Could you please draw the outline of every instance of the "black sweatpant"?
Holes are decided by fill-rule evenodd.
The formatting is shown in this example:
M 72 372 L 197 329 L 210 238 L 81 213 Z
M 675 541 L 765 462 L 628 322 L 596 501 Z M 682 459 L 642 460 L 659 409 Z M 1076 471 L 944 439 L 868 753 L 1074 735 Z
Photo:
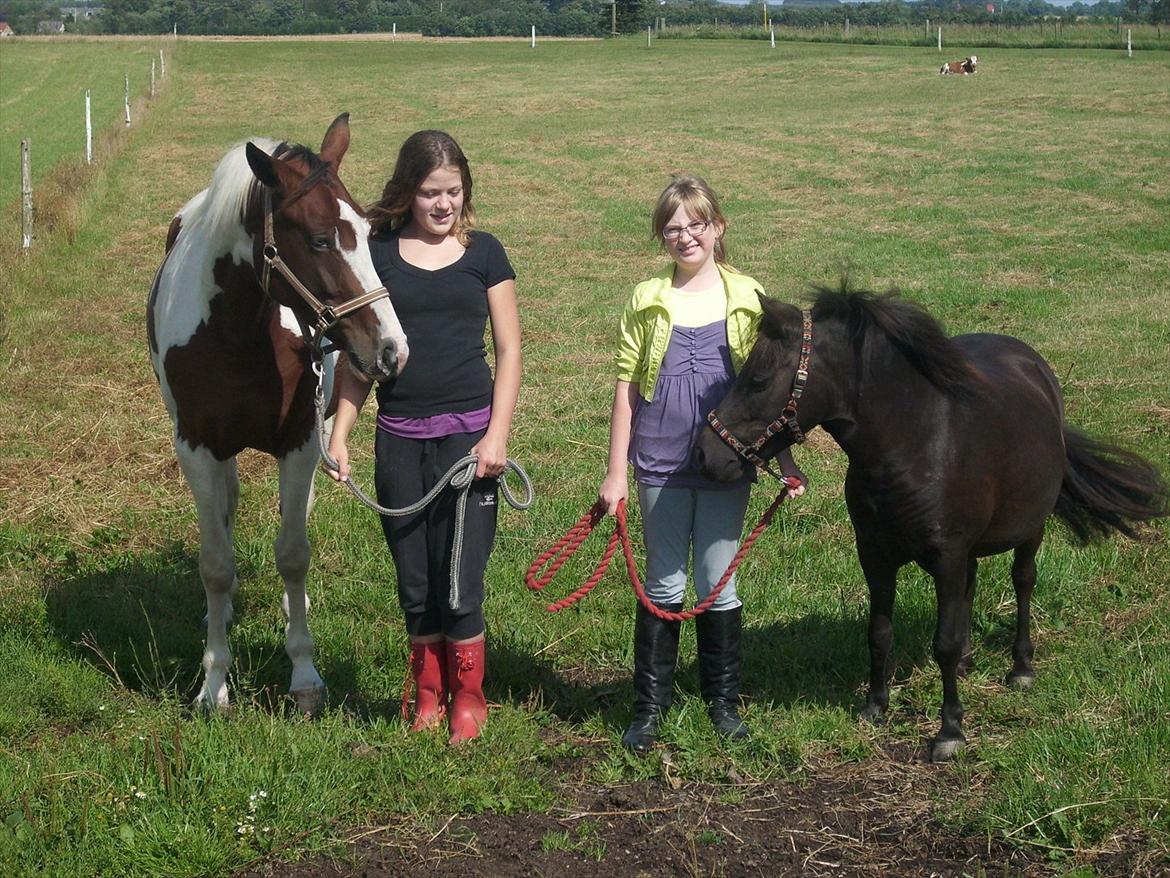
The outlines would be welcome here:
M 383 530 L 397 570 L 399 602 L 404 613 L 407 632 L 412 636 L 425 636 L 440 633 L 453 640 L 471 639 L 484 631 L 484 572 L 494 541 L 496 527 L 498 480 L 494 478 L 474 480 L 468 494 L 461 561 L 458 580 L 459 608 L 453 611 L 449 607 L 451 554 L 454 538 L 458 492 L 448 486 L 427 508 L 410 516 L 381 516 Z M 379 504 L 397 509 L 417 502 L 462 457 L 479 441 L 485 431 L 455 434 L 435 439 L 408 439 L 378 429 L 375 449 L 376 457 L 375 480 Z

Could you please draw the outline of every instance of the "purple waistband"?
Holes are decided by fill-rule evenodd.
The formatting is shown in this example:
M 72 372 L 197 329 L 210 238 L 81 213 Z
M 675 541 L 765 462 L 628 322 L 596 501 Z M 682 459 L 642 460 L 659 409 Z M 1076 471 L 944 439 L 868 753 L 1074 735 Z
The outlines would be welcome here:
M 443 413 L 421 418 L 395 417 L 379 414 L 377 418 L 378 429 L 403 438 L 422 439 L 433 439 L 460 433 L 472 433 L 486 428 L 490 422 L 491 405 L 475 411 L 462 413 Z

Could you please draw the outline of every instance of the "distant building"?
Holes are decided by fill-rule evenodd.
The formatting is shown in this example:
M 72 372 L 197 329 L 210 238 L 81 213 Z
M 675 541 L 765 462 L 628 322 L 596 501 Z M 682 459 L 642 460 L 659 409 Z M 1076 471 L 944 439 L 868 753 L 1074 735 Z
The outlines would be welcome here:
M 75 22 L 93 19 L 103 12 L 104 7 L 100 6 L 62 6 L 60 9 L 61 15 L 65 18 L 71 16 Z
M 7 22 L 0 21 L 0 38 L 6 38 L 15 36 L 15 33 L 11 27 Z
M 63 34 L 65 31 L 65 25 L 63 21 L 57 20 L 47 20 L 37 22 L 37 34 Z

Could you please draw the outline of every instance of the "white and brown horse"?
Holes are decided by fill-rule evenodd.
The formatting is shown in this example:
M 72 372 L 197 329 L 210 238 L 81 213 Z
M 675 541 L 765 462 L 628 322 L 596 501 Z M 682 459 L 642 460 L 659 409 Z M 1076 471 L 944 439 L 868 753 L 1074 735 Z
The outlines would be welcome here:
M 232 657 L 226 637 L 237 583 L 232 535 L 239 490 L 235 455 L 247 447 L 265 452 L 278 459 L 281 525 L 275 544 L 275 559 L 285 586 L 286 650 L 293 664 L 290 691 L 301 711 L 316 712 L 323 703 L 326 688 L 313 663 L 313 641 L 305 621 L 309 602 L 304 588 L 311 554 L 306 529 L 319 450 L 314 405 L 317 377 L 313 367 L 313 346 L 327 340 L 346 352 L 350 366 L 371 380 L 387 380 L 402 370 L 408 346 L 399 321 L 370 259 L 366 218 L 336 174 L 350 141 L 347 113 L 331 123 L 318 156 L 305 147 L 258 139 L 232 148 L 216 166 L 210 186 L 190 200 L 174 218 L 167 236 L 167 252 L 150 292 L 146 317 L 151 361 L 174 426 L 175 453 L 196 500 L 200 536 L 199 568 L 207 599 L 207 640 L 202 662 L 204 677 L 196 703 L 208 710 L 228 707 L 227 671 Z M 326 396 L 331 393 L 336 355 L 326 355 L 322 367 Z

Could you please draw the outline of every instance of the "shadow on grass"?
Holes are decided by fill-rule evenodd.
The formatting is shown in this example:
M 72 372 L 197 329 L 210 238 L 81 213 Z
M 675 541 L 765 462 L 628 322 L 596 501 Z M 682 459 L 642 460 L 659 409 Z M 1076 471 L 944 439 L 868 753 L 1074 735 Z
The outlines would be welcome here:
M 205 631 L 202 623 L 206 605 L 199 576 L 197 556 L 179 543 L 157 552 L 114 559 L 100 569 L 91 569 L 89 564 L 70 564 L 46 575 L 44 596 L 47 619 L 57 640 L 81 661 L 90 664 L 128 688 L 152 697 L 173 696 L 189 701 L 198 690 Z M 275 644 L 280 655 L 267 655 L 267 644 L 250 646 L 247 658 L 250 668 L 271 668 L 284 656 L 280 643 Z M 254 575 L 245 564 L 238 564 L 241 580 Z M 263 688 L 269 681 L 259 678 L 253 684 Z

